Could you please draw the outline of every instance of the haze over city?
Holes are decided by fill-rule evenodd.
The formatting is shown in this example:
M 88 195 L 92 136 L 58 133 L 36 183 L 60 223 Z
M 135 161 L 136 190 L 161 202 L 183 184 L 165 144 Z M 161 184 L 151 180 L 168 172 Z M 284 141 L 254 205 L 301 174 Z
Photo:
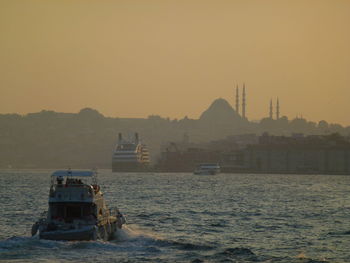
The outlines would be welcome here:
M 225 98 L 234 106 L 235 86 L 246 84 L 247 94 L 247 117 L 251 120 L 267 117 L 270 99 L 280 98 L 281 114 L 293 118 L 298 114 L 314 121 L 324 120 L 349 125 L 350 67 L 350 36 L 348 32 L 350 21 L 350 2 L 345 0 L 333 1 L 316 0 L 310 1 L 254 1 L 250 0 L 232 1 L 118 1 L 11 1 L 0 1 L 0 61 L 1 79 L 0 113 L 21 113 L 37 112 L 43 109 L 61 112 L 76 112 L 85 107 L 94 108 L 106 116 L 119 117 L 146 117 L 152 114 L 173 118 L 198 118 L 213 100 L 219 97 Z
M 350 205 L 350 102 L 350 0 L 37 0 L 0 0 L 0 212 L 0 262 L 156 262 L 162 263 L 177 262 L 200 263 L 210 262 L 333 263 L 349 263 Z

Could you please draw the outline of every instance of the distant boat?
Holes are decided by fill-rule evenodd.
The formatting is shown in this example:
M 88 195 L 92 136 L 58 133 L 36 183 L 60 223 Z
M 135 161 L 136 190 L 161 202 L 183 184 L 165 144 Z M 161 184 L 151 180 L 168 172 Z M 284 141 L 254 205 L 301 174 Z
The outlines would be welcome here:
M 118 142 L 113 153 L 112 162 L 112 172 L 140 172 L 149 170 L 150 159 L 148 150 L 145 144 L 142 144 L 139 139 L 138 133 L 135 133 L 134 140 L 124 140 L 121 133 L 119 133 Z
M 103 195 L 97 182 L 97 173 L 93 171 L 60 170 L 53 173 L 51 177 L 51 183 L 49 195 L 49 209 L 46 215 L 39 219 L 32 227 L 32 235 L 36 235 L 38 231 L 40 239 L 59 240 L 94 240 L 98 239 L 107 240 L 113 239 L 116 232 L 120 229 L 125 222 L 125 219 L 118 209 L 111 210 L 107 208 Z
M 199 164 L 194 171 L 194 174 L 199 175 L 213 175 L 217 174 L 221 172 L 221 170 L 220 166 L 216 163 L 207 163 L 205 164 Z

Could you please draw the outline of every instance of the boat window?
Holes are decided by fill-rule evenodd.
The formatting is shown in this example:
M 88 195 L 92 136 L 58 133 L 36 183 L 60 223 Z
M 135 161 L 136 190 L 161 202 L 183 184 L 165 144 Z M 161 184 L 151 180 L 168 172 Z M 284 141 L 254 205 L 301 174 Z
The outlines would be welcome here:
M 64 206 L 62 205 L 52 205 L 51 208 L 51 215 L 53 219 L 58 218 L 64 218 Z
M 117 150 L 127 151 L 131 151 L 129 150 L 133 151 L 135 150 L 137 145 L 133 144 L 120 144 L 122 145 L 118 145 Z
M 92 208 L 90 205 L 87 205 L 83 206 L 83 216 L 88 216 L 92 214 L 93 213 Z
M 57 206 L 56 210 L 58 218 L 59 217 L 64 217 L 64 206 Z
M 66 209 L 66 217 L 69 218 L 77 218 L 81 217 L 81 206 L 67 206 Z
M 70 222 L 76 218 L 87 217 L 95 213 L 91 204 L 79 204 L 71 205 L 57 204 L 53 204 L 55 205 L 50 205 L 51 213 L 51 218 L 54 219 L 63 219 L 67 222 Z

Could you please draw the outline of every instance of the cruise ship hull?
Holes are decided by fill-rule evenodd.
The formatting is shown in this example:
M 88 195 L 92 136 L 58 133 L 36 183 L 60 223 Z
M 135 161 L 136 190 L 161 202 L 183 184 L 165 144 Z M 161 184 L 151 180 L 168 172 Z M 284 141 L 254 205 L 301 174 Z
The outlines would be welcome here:
M 148 171 L 150 162 L 148 149 L 145 144 L 140 143 L 138 133 L 135 133 L 135 137 L 134 141 L 126 140 L 122 140 L 122 135 L 120 132 L 118 142 L 113 153 L 112 160 L 112 172 L 144 172 Z

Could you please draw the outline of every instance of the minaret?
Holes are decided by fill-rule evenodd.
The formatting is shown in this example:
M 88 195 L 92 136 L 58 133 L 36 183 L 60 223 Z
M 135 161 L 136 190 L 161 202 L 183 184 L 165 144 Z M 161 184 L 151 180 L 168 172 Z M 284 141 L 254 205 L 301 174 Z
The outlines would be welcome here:
M 237 114 L 239 114 L 239 89 L 237 84 L 236 89 L 236 106 L 235 106 Z
M 277 96 L 276 110 L 276 119 L 278 120 L 279 119 L 280 111 L 279 104 L 279 100 Z
M 269 118 L 272 119 L 273 119 L 273 103 L 271 98 L 270 103 L 270 107 Z
M 245 85 L 243 82 L 243 86 L 242 99 L 242 118 L 244 119 L 246 118 L 245 114 L 246 116 L 246 96 L 245 89 Z

